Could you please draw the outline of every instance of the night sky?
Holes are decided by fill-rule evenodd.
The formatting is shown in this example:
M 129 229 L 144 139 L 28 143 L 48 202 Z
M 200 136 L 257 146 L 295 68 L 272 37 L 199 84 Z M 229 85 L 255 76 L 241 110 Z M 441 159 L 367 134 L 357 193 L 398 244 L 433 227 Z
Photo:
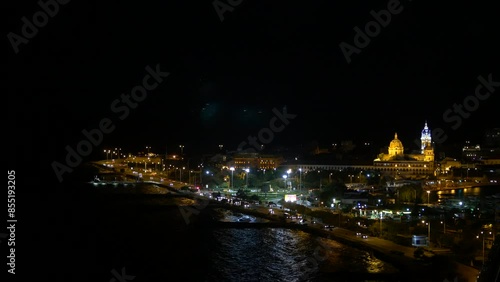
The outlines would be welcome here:
M 269 125 L 274 109 L 296 115 L 269 143 L 270 147 L 298 145 L 316 141 L 325 146 L 342 140 L 369 141 L 386 146 L 397 131 L 404 145 L 418 138 L 426 120 L 432 129 L 441 128 L 449 138 L 445 142 L 462 142 L 468 139 L 480 141 L 485 128 L 498 127 L 498 86 L 489 86 L 497 90 L 465 111 L 468 117 L 463 119 L 451 111 L 447 121 L 443 115 L 456 104 L 464 104 L 464 99 L 474 95 L 480 77 L 500 82 L 498 31 L 493 4 L 479 3 L 428 3 L 420 1 L 347 1 L 275 2 L 277 1 L 232 1 L 235 7 L 227 6 L 224 1 L 169 1 L 88 3 L 80 1 L 58 4 L 59 8 L 31 38 L 18 42 L 23 35 L 23 16 L 33 23 L 33 15 L 42 9 L 35 1 L 8 12 L 8 32 L 5 38 L 9 65 L 7 69 L 8 129 L 12 131 L 8 140 L 15 149 L 10 151 L 19 166 L 29 160 L 43 168 L 50 168 L 51 162 L 64 160 L 67 145 L 74 147 L 85 138 L 81 131 L 98 128 L 103 119 L 110 119 L 115 130 L 103 136 L 87 159 L 104 158 L 103 149 L 120 146 L 126 151 L 135 152 L 149 146 L 159 153 L 179 151 L 178 144 L 185 144 L 185 153 L 201 153 L 216 150 L 221 143 L 229 150 L 235 150 L 240 143 Z M 129 95 L 134 87 L 142 85 L 148 67 L 167 74 L 132 108 L 118 110 L 121 95 Z M 368 43 L 359 38 L 358 28 L 366 33 L 365 27 L 374 20 L 374 12 L 384 26 L 372 27 Z M 351 53 L 346 57 L 340 46 L 349 46 Z M 483 86 L 483 98 L 488 93 Z M 218 14 L 214 2 L 221 10 Z
M 236 150 L 240 143 L 270 127 L 271 120 L 277 131 L 266 148 L 297 146 L 317 142 L 322 148 L 346 140 L 374 142 L 375 146 L 387 146 L 397 131 L 405 147 L 411 147 L 427 121 L 431 129 L 439 129 L 448 137 L 441 145 L 463 144 L 465 140 L 480 142 L 485 128 L 499 127 L 500 65 L 498 11 L 493 1 L 446 2 L 436 1 L 258 1 L 254 0 L 150 1 L 87 1 L 43 0 L 39 1 L 9 1 L 11 8 L 2 8 L 7 23 L 4 35 L 4 53 L 7 59 L 2 88 L 6 92 L 7 123 L 5 135 L 8 170 L 16 170 L 17 268 L 19 281 L 41 281 L 50 276 L 50 281 L 98 281 L 81 278 L 94 270 L 87 267 L 109 258 L 104 254 L 89 258 L 78 255 L 86 249 L 102 246 L 107 242 L 86 243 L 91 234 L 107 235 L 96 226 L 108 226 L 95 207 L 97 202 L 69 179 L 79 174 L 68 172 L 60 182 L 52 167 L 56 163 L 74 170 L 87 161 L 107 158 L 102 150 L 121 147 L 125 153 L 143 151 L 149 145 L 155 153 L 178 153 L 182 143 L 186 155 L 216 152 L 220 143 L 229 151 Z M 78 150 L 80 144 L 91 144 L 77 161 L 68 162 L 68 150 Z M 0 248 L 5 266 L 7 260 L 6 228 L 0 231 Z M 109 282 L 111 265 L 103 263 L 97 280 Z M 283 107 L 293 118 L 282 128 L 275 111 L 283 115 Z M 140 226 L 136 229 L 138 244 L 151 240 Z M 171 254 L 176 263 L 186 263 L 173 254 L 185 253 L 183 249 Z M 467 104 L 461 118 L 453 109 Z M 171 261 L 161 259 L 153 262 L 172 267 Z M 137 257 L 143 262 L 154 259 Z M 130 101 L 133 92 L 138 100 Z M 178 243 L 165 237 L 166 242 Z

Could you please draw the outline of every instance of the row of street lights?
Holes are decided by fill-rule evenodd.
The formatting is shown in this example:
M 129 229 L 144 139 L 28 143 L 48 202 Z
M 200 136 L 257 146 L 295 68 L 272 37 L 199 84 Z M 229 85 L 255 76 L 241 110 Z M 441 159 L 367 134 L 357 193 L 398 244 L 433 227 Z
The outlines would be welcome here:
M 112 160 L 114 155 L 115 155 L 120 159 L 121 150 L 123 149 L 119 148 L 116 148 L 113 150 L 109 150 L 111 149 L 105 150 L 103 150 L 106 155 L 106 160 L 108 161 L 109 159 L 109 157 L 110 155 Z
M 486 234 L 482 231 L 480 232 L 482 236 L 482 262 L 484 266 L 485 258 L 485 236 Z M 492 233 L 490 230 L 489 235 L 492 235 Z M 479 235 L 478 235 L 475 237 L 479 239 Z
M 431 235 L 431 223 L 430 221 L 426 222 L 425 220 L 422 220 L 422 223 L 426 225 L 427 225 L 428 229 L 428 244 L 430 247 Z M 439 222 L 442 224 L 443 224 L 443 234 L 446 234 L 446 223 L 443 221 Z

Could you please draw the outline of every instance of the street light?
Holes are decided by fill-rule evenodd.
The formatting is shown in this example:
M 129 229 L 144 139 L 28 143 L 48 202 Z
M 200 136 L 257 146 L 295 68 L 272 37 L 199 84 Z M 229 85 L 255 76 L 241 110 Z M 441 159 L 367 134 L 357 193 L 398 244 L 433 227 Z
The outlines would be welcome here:
M 428 200 L 428 204 L 429 206 L 429 202 L 430 190 L 425 191 L 427 192 Z
M 181 150 L 181 157 L 183 154 L 184 145 L 179 145 L 179 147 Z
M 230 167 L 231 173 L 231 189 L 234 188 L 233 181 L 233 176 L 235 168 L 234 167 Z
M 248 188 L 248 178 L 249 168 L 247 168 L 245 169 L 246 173 L 246 188 Z
M 299 190 L 300 192 L 302 188 L 301 183 L 301 176 L 302 168 L 299 168 Z
M 115 148 L 116 153 L 118 157 L 118 159 L 120 159 L 121 149 L 122 148 Z
M 428 227 L 428 240 L 427 245 L 430 246 L 430 240 L 431 242 L 430 238 L 431 240 L 430 233 L 430 220 L 429 222 L 425 222 L 423 219 L 422 223 L 425 223 Z
M 484 241 L 485 235 L 483 231 L 481 231 L 482 239 L 482 263 L 484 266 L 485 260 L 485 239 Z M 492 233 L 493 232 L 489 232 L 490 236 Z M 478 236 L 475 237 L 478 238 L 479 238 L 479 234 Z
M 441 224 L 443 224 L 443 233 L 446 234 L 446 225 L 445 221 L 441 221 Z
M 287 172 L 287 178 L 288 178 L 290 173 L 292 172 L 291 169 L 288 169 Z M 290 188 L 291 188 L 291 187 L 290 186 Z
M 146 146 L 147 151 L 148 153 L 148 157 L 150 152 L 151 146 Z
M 284 182 L 284 186 L 286 190 L 287 182 L 286 184 L 287 176 L 285 173 L 283 176 Z
M 380 238 L 382 235 L 382 212 L 380 212 Z

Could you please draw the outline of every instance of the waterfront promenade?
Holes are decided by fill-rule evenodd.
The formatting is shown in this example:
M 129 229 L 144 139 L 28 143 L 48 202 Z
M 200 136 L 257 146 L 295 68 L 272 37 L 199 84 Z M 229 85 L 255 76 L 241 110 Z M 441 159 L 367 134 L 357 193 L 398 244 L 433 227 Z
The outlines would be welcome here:
M 209 201 L 205 211 L 216 208 L 220 208 L 227 209 L 271 220 L 268 227 L 271 228 L 275 227 L 297 229 L 337 241 L 341 243 L 360 248 L 371 252 L 378 258 L 392 264 L 405 273 L 413 273 L 413 278 L 421 277 L 423 279 L 415 281 L 444 281 L 443 279 L 439 280 L 424 280 L 429 277 L 434 277 L 431 272 L 431 267 L 414 258 L 413 252 L 416 248 L 403 246 L 390 241 L 374 237 L 370 237 L 365 239 L 358 237 L 355 232 L 347 229 L 335 227 L 331 230 L 324 229 L 322 224 L 316 224 L 304 225 L 283 221 L 283 210 L 278 208 L 273 208 L 273 214 L 269 214 L 269 208 L 261 205 L 257 205 L 246 208 L 229 204 L 224 204 L 218 201 L 190 192 L 181 192 L 179 189 L 180 183 L 176 183 L 174 187 L 170 186 L 170 181 L 164 181 L 160 182 L 152 181 L 150 183 L 166 189 L 170 192 L 168 195 L 173 196 L 181 196 L 189 198 L 196 198 L 202 201 Z M 477 269 L 458 263 L 453 263 L 453 276 L 447 280 L 452 281 L 456 277 L 458 282 L 475 282 L 479 271 Z M 252 226 L 249 222 L 237 222 L 235 223 L 214 225 L 213 227 L 220 227 L 249 228 L 256 227 L 261 228 L 266 227 L 266 223 Z

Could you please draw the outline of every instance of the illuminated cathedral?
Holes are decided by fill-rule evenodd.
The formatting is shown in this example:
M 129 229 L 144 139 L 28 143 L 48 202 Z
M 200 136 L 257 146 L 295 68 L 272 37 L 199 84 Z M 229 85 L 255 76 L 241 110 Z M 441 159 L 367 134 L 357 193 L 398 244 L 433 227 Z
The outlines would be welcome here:
M 420 142 L 420 148 L 419 152 L 412 154 L 405 154 L 403 145 L 396 132 L 394 138 L 390 143 L 388 148 L 387 153 L 381 153 L 374 161 L 374 165 L 382 170 L 395 171 L 399 174 L 426 174 L 432 171 L 434 166 L 434 150 L 432 143 L 431 131 L 426 122 L 421 133 Z
M 389 161 L 406 160 L 410 160 L 432 162 L 434 161 L 434 150 L 432 144 L 432 140 L 430 130 L 428 127 L 427 122 L 425 122 L 425 126 L 421 133 L 421 139 L 420 137 L 421 145 L 421 149 L 420 154 L 404 154 L 404 147 L 402 143 L 398 138 L 397 132 L 395 133 L 394 138 L 390 143 L 388 149 L 388 153 L 381 153 L 375 161 Z

